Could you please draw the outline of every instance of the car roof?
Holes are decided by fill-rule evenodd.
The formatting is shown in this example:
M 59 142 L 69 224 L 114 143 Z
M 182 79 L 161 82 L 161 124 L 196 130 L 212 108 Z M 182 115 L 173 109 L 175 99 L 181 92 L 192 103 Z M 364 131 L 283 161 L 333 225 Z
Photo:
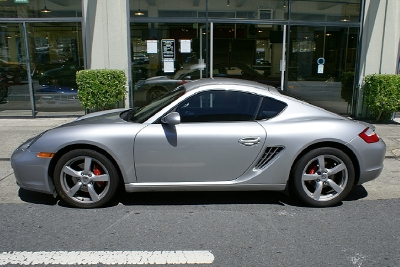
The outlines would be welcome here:
M 266 85 L 253 81 L 245 80 L 241 79 L 229 78 L 220 77 L 216 77 L 214 78 L 207 78 L 191 81 L 185 84 L 186 91 L 191 91 L 196 89 L 200 87 L 201 86 L 205 86 L 220 85 L 224 86 L 228 85 L 243 86 L 247 86 L 256 89 L 266 90 L 272 93 L 276 92 L 278 90 L 274 87 Z M 248 90 L 251 91 L 253 90 Z

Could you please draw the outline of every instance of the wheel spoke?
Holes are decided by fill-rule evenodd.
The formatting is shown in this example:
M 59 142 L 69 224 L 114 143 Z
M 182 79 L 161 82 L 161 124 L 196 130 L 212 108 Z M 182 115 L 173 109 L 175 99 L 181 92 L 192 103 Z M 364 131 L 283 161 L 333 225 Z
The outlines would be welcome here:
M 323 188 L 323 184 L 322 182 L 318 182 L 317 181 L 316 186 L 314 193 L 314 197 L 312 197 L 316 200 L 319 200 L 321 196 L 321 193 Z
M 91 181 L 95 182 L 99 182 L 103 181 L 104 182 L 108 182 L 109 180 L 109 175 L 107 174 L 103 174 L 101 175 L 97 175 L 92 177 L 91 180 Z
M 91 171 L 92 158 L 90 157 L 85 157 L 84 166 L 84 174 L 89 174 Z
M 324 155 L 319 155 L 317 159 L 318 159 L 319 169 L 321 171 L 323 171 L 325 168 L 325 159 Z
M 328 175 L 333 175 L 344 170 L 345 168 L 346 170 L 346 168 L 345 164 L 342 163 L 329 170 Z
M 93 202 L 95 202 L 99 201 L 100 197 L 99 199 L 99 196 L 95 190 L 92 184 L 88 184 L 87 187 L 88 191 Z
M 331 188 L 337 192 L 337 193 L 341 193 L 343 190 L 343 188 L 336 184 L 333 180 L 329 179 L 328 178 L 327 182 Z
M 321 175 L 315 174 L 310 174 L 304 173 L 302 176 L 302 181 L 313 181 L 317 180 L 320 176 Z
M 79 191 L 82 184 L 83 183 L 79 182 L 77 183 L 71 188 L 66 192 L 68 196 L 72 197 Z
M 64 166 L 63 170 L 62 170 L 64 173 L 73 177 L 81 177 L 81 173 L 80 171 L 76 171 L 74 170 L 69 166 Z

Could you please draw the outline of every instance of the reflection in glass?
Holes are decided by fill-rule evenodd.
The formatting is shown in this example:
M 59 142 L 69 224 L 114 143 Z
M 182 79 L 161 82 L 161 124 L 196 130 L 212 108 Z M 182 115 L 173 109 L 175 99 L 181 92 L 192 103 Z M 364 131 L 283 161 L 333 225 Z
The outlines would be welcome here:
M 291 11 L 291 20 L 304 21 L 318 21 L 341 22 L 359 22 L 360 12 L 360 8 L 361 0 L 336 1 L 310 0 L 298 0 L 289 2 L 291 3 L 290 9 Z
M 23 31 L 22 24 L 16 23 L 1 23 L 0 26 L 0 116 L 11 116 L 18 114 L 28 116 L 32 116 L 31 107 L 32 109 L 30 98 L 26 61 L 26 48 L 24 44 Z
M 287 89 L 289 93 L 318 106 L 320 106 L 339 114 L 348 114 L 352 111 L 348 108 L 352 105 L 352 99 L 357 49 L 358 32 L 358 28 L 330 27 L 320 27 L 292 26 L 290 31 L 288 72 L 288 85 Z
M 81 0 L 69 0 L 57 1 L 35 0 L 30 0 L 25 3 L 14 3 L 17 1 L 12 1 L 0 1 L 0 18 L 43 18 L 66 17 L 82 17 L 82 7 Z
M 31 67 L 36 110 L 38 112 L 70 112 L 75 112 L 79 114 L 83 112 L 82 108 L 77 97 L 76 71 L 83 69 L 83 58 L 81 34 L 81 28 L 79 23 L 28 23 L 28 35 Z

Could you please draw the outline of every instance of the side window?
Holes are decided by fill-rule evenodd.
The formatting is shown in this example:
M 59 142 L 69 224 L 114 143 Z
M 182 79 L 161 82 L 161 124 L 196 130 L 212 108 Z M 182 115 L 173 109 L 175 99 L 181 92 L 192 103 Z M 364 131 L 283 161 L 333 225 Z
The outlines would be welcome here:
M 189 122 L 210 122 L 243 121 L 250 121 L 255 119 L 257 110 L 261 97 L 256 95 L 232 91 L 227 91 L 211 91 L 203 92 L 193 96 L 182 103 L 175 110 L 180 114 L 182 123 Z
M 258 113 L 256 119 L 257 120 L 262 120 L 269 119 L 276 116 L 277 115 L 287 106 L 286 104 L 277 100 L 266 97 L 264 97 Z

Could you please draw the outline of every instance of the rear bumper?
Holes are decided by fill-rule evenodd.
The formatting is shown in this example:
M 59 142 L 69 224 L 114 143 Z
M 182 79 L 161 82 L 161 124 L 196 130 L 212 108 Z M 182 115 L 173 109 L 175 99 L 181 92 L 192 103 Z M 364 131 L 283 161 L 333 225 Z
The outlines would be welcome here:
M 359 179 L 357 184 L 359 185 L 377 178 L 381 173 L 385 164 L 383 164 L 384 160 L 386 151 L 386 145 L 381 138 L 378 142 L 369 144 L 363 141 L 361 138 L 357 137 L 348 144 L 353 147 L 354 147 L 353 152 L 354 150 L 358 159 L 360 172 Z

